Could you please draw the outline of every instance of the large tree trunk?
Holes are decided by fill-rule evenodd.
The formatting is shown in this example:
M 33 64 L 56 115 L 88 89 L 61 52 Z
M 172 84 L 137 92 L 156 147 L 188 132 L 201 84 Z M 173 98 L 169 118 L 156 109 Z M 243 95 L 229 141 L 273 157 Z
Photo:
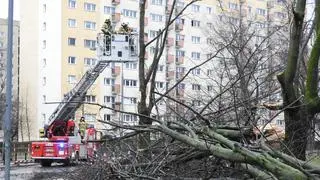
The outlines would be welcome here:
M 301 106 L 302 107 L 295 108 L 288 110 L 286 110 L 284 114 L 285 116 L 285 144 L 284 150 L 288 155 L 293 155 L 299 159 L 304 160 L 306 159 L 305 155 L 307 146 L 308 138 L 310 127 L 310 118 L 313 116 L 308 114 L 305 107 Z M 300 106 L 300 103 L 296 103 L 299 104 Z

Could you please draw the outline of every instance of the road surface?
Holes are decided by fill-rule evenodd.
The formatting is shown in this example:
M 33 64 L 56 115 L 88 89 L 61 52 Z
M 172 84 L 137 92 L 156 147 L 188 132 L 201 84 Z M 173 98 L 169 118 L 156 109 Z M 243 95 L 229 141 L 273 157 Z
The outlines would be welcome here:
M 49 180 L 54 179 L 59 180 L 63 180 L 70 174 L 75 171 L 77 167 L 75 166 L 64 167 L 63 165 L 59 164 L 53 164 L 52 167 L 41 167 L 39 164 L 33 163 L 29 164 L 24 164 L 19 166 L 13 165 L 11 166 L 10 175 L 10 180 L 40 180 L 38 179 Z M 3 164 L 1 164 L 0 167 L 0 180 L 5 178 L 4 177 L 5 173 Z

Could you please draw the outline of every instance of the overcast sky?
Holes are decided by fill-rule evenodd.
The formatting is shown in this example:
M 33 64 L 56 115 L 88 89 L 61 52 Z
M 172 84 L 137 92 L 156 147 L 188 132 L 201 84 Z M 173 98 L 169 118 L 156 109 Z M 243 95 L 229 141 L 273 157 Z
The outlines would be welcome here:
M 7 18 L 8 16 L 8 1 L 10 0 L 0 0 L 0 18 Z M 20 9 L 19 3 L 20 5 L 19 1 L 21 0 L 14 0 L 14 19 L 16 20 L 20 20 L 20 16 L 19 7 Z

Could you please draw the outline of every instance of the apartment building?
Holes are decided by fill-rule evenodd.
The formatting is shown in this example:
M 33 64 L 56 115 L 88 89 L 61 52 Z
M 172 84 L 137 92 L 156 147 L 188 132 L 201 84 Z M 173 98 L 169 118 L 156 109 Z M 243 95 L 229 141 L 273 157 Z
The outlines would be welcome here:
M 4 109 L 5 104 L 6 82 L 6 73 L 7 49 L 8 21 L 9 20 L 0 18 L 0 84 L 1 86 L 0 91 L 1 109 L 1 114 L 2 116 L 5 111 L 5 107 Z M 17 112 L 19 108 L 17 104 L 19 100 L 18 98 L 19 96 L 18 86 L 19 86 L 18 82 L 19 76 L 19 49 L 20 51 L 19 42 L 19 37 L 20 25 L 19 21 L 14 21 L 13 26 L 13 56 L 12 63 L 13 67 L 12 72 L 12 85 L 13 107 L 13 111 Z M 0 141 L 2 141 L 3 132 L 2 129 L 2 122 L 1 120 L 0 131 Z M 18 119 L 15 119 L 13 127 L 15 127 L 19 124 L 17 124 Z
M 22 1 L 21 7 L 21 57 L 24 61 L 21 64 L 20 94 L 21 102 L 24 108 L 21 112 L 24 121 L 28 122 L 28 126 L 23 133 L 30 135 L 31 139 L 38 139 L 38 129 L 42 127 L 59 102 L 62 98 L 80 79 L 87 70 L 96 64 L 98 60 L 95 51 L 97 33 L 99 33 L 105 19 L 110 18 L 116 30 L 123 23 L 127 23 L 134 31 L 139 32 L 139 0 L 112 0 L 108 1 L 86 0 L 60 0 L 56 1 L 44 0 L 34 0 L 32 1 Z M 174 85 L 191 68 L 204 62 L 210 55 L 210 43 L 205 30 L 222 17 L 232 17 L 229 13 L 238 12 L 240 5 L 246 11 L 245 18 L 251 14 L 264 24 L 267 20 L 268 1 L 223 1 L 221 5 L 218 1 L 204 0 L 189 6 L 183 14 L 170 27 L 165 49 L 159 64 L 156 80 L 157 91 L 164 92 Z M 85 101 L 106 105 L 113 108 L 136 113 L 139 96 L 139 90 L 138 65 L 136 61 L 126 63 L 110 63 L 87 93 Z M 201 101 L 206 100 L 204 94 L 215 93 L 213 85 L 205 81 L 214 73 L 216 64 L 212 62 L 211 66 L 200 66 L 192 70 L 190 76 L 169 94 L 194 106 L 201 105 Z M 179 0 L 175 7 L 172 6 L 172 0 L 147 0 L 145 22 L 145 41 L 148 42 L 156 36 L 158 30 L 164 28 L 170 10 L 174 9 L 174 15 L 178 14 L 190 1 Z M 77 121 L 81 116 L 85 116 L 88 123 L 95 124 L 97 129 L 104 129 L 109 128 L 96 120 L 118 120 L 123 123 L 137 123 L 137 116 L 117 113 L 111 110 L 100 110 L 98 106 L 84 104 L 75 115 Z M 153 113 L 158 113 L 162 116 L 169 115 L 171 111 L 179 109 L 174 103 L 160 101 L 158 109 Z M 146 68 L 150 65 L 155 49 L 153 42 L 146 50 Z M 277 0 L 280 5 L 283 1 Z

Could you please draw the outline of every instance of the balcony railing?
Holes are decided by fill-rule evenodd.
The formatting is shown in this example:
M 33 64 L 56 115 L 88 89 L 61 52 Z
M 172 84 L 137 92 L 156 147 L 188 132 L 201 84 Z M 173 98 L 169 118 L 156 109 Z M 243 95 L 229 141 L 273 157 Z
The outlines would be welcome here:
M 184 40 L 177 40 L 176 43 L 176 47 L 179 48 L 183 48 L 184 46 Z
M 168 54 L 167 57 L 167 63 L 170 64 L 174 62 L 174 55 L 170 54 Z
M 166 43 L 168 47 L 169 47 L 173 46 L 174 42 L 174 39 L 170 37 L 168 39 L 167 37 Z
M 183 64 L 184 62 L 184 57 L 182 56 L 177 56 L 176 59 L 176 64 L 179 65 Z
M 175 26 L 176 27 L 176 31 L 182 31 L 184 29 L 184 25 L 181 23 L 176 23 Z

